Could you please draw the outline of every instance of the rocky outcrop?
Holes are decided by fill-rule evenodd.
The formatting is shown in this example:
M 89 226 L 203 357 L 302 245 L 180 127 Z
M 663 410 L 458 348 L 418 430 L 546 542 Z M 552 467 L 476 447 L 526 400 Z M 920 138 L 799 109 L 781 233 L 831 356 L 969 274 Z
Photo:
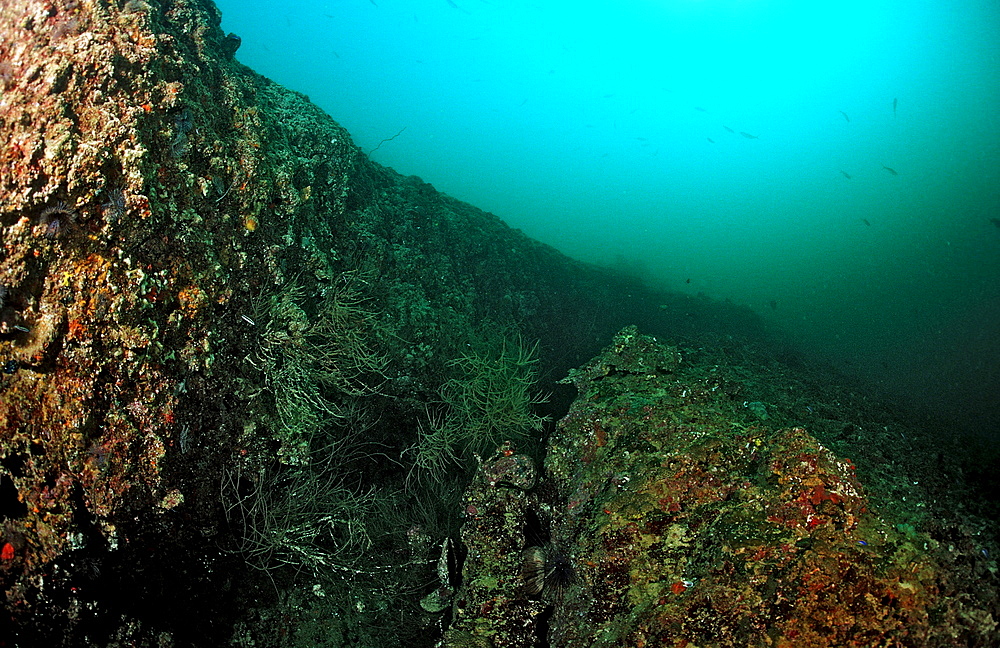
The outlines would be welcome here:
M 963 531 L 951 537 L 960 550 L 939 556 L 920 533 L 887 525 L 871 512 L 851 467 L 794 425 L 756 426 L 733 380 L 722 390 L 671 351 L 630 331 L 572 379 L 582 394 L 551 442 L 543 476 L 535 475 L 541 415 L 565 412 L 570 390 L 553 384 L 629 322 L 682 335 L 762 330 L 748 309 L 649 291 L 638 284 L 572 261 L 481 211 L 367 160 L 340 126 L 303 96 L 260 77 L 234 60 L 238 37 L 221 33 L 219 12 L 209 0 L 7 0 L 0 4 L 0 584 L 0 645 L 430 646 L 444 636 L 449 645 L 570 645 L 654 642 L 762 641 L 808 637 L 816 646 L 858 634 L 884 640 L 971 643 L 992 628 L 996 566 Z M 509 436 L 514 442 L 476 473 L 465 503 L 457 503 L 475 458 Z M 819 424 L 846 429 L 831 406 Z M 757 416 L 777 399 L 753 395 Z M 979 598 L 968 597 L 973 575 L 982 577 Z M 536 394 L 557 388 L 547 406 Z M 766 610 L 764 627 L 748 610 Z
M 686 366 L 677 351 L 630 327 L 620 332 L 602 354 L 569 376 L 579 395 L 548 445 L 543 483 L 529 492 L 495 476 L 513 463 L 503 455 L 485 463 L 465 498 L 469 515 L 462 532 L 468 546 L 463 585 L 455 595 L 455 619 L 443 645 L 448 646 L 754 646 L 821 647 L 994 645 L 997 629 L 996 575 L 978 581 L 954 564 L 955 549 L 903 525 L 895 526 L 874 512 L 850 460 L 836 456 L 802 428 L 774 428 L 747 416 L 747 409 L 727 397 L 726 375 Z M 988 565 L 986 555 L 965 557 Z
M 74 644 L 117 632 L 107 619 L 147 619 L 121 632 L 136 637 L 158 625 L 191 636 L 227 638 L 237 603 L 210 584 L 250 542 L 270 537 L 231 521 L 249 491 L 261 494 L 259 475 L 310 464 L 310 448 L 361 435 L 398 459 L 414 442 L 425 405 L 450 378 L 450 363 L 483 328 L 546 338 L 542 352 L 551 361 L 574 362 L 610 325 L 599 299 L 627 292 L 482 212 L 368 161 L 341 127 L 302 96 L 262 78 L 232 59 L 239 38 L 221 33 L 219 12 L 208 0 L 12 0 L 0 6 L 0 229 L 3 245 L 0 267 L 0 578 L 10 617 L 0 632 Z M 373 481 L 393 491 L 407 472 L 340 466 L 360 493 Z M 257 558 L 273 557 L 266 541 Z

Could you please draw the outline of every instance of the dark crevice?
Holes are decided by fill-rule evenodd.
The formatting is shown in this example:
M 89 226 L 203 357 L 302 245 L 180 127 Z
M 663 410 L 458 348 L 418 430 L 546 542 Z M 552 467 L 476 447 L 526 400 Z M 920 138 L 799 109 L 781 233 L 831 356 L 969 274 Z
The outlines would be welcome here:
M 16 519 L 24 517 L 27 513 L 27 506 L 18 497 L 18 490 L 12 479 L 7 474 L 0 477 L 0 522 L 10 519 Z M 7 458 L 4 462 L 6 468 Z
M 555 610 L 555 605 L 548 605 L 539 615 L 537 619 L 537 638 L 536 648 L 549 648 L 550 644 L 548 639 L 549 633 L 550 622 Z

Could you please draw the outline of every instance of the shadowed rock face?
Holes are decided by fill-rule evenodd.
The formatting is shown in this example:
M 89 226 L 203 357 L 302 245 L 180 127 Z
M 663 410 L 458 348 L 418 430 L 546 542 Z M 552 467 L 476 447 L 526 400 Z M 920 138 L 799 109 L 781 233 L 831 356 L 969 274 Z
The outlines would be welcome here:
M 317 218 L 318 209 L 343 213 L 347 170 L 356 154 L 345 132 L 300 97 L 277 89 L 220 54 L 219 12 L 206 2 L 41 2 L 13 0 L 0 7 L 0 185 L 3 189 L 0 217 L 4 244 L 0 273 L 4 294 L 0 354 L 7 369 L 0 384 L 0 435 L 4 485 L 0 542 L 5 548 L 2 577 L 8 605 L 27 636 L 73 637 L 95 619 L 128 609 L 157 589 L 169 589 L 164 567 L 172 563 L 182 583 L 207 579 L 206 567 L 196 567 L 218 533 L 218 468 L 232 453 L 234 431 L 245 423 L 234 370 L 254 334 L 247 320 L 254 294 L 272 292 L 284 279 L 282 252 L 275 249 L 277 232 Z M 259 107 L 271 99 L 299 116 L 294 136 L 301 145 L 291 149 L 292 129 L 278 127 L 278 115 Z M 172 605 L 178 614 L 189 606 L 222 612 L 196 594 Z M 118 589 L 122 600 L 110 602 L 105 590 Z
M 548 445 L 543 486 L 531 493 L 496 487 L 488 477 L 505 459 L 487 461 L 466 497 L 472 515 L 462 534 L 468 546 L 463 588 L 456 593 L 456 616 L 447 645 L 462 645 L 472 637 L 490 637 L 492 646 L 531 646 L 544 639 L 552 646 L 946 646 L 990 644 L 996 636 L 994 578 L 981 599 L 970 595 L 981 586 L 951 564 L 951 551 L 924 535 L 893 526 L 873 512 L 851 461 L 837 457 L 803 429 L 747 425 L 738 407 L 723 395 L 722 376 L 684 365 L 677 352 L 630 328 L 621 331 L 603 353 L 569 377 L 579 394 Z M 542 520 L 549 545 L 566 557 L 575 575 L 558 597 L 546 599 L 518 568 L 519 549 L 534 543 L 524 531 Z M 544 559 L 535 548 L 524 553 L 534 575 Z
M 256 75 L 233 59 L 235 39 L 221 34 L 219 10 L 203 0 L 8 0 L 0 5 L 0 430 L 0 576 L 9 618 L 0 623 L 0 640 L 98 645 L 112 636 L 141 643 L 158 637 L 226 641 L 240 609 L 239 580 L 249 578 L 231 537 L 248 531 L 227 525 L 219 482 L 245 486 L 237 476 L 306 461 L 303 422 L 326 416 L 312 428 L 332 437 L 365 434 L 395 458 L 388 465 L 354 467 L 359 488 L 370 478 L 387 493 L 399 490 L 401 452 L 413 443 L 425 402 L 448 380 L 448 364 L 483 325 L 542 339 L 545 361 L 558 366 L 578 362 L 624 313 L 611 305 L 633 291 L 506 227 L 498 218 L 440 194 L 418 178 L 405 178 L 366 160 L 342 128 L 303 97 Z M 290 367 L 314 372 L 297 379 Z M 324 352 L 317 361 L 301 349 Z

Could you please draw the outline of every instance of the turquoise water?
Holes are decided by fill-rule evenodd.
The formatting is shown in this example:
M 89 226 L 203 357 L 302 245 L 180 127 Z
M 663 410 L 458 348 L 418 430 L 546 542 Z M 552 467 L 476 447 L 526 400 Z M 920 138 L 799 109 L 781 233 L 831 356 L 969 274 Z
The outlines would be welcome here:
M 308 95 L 351 132 L 356 143 L 376 160 L 496 214 L 512 225 L 572 256 L 638 273 L 654 286 L 746 304 L 837 364 L 891 391 L 974 425 L 996 424 L 1000 413 L 1000 220 L 1000 141 L 1000 6 L 990 0 L 945 2 L 829 2 L 740 1 L 526 2 L 515 0 L 310 0 L 219 0 L 224 28 L 243 37 L 237 58 L 264 75 Z

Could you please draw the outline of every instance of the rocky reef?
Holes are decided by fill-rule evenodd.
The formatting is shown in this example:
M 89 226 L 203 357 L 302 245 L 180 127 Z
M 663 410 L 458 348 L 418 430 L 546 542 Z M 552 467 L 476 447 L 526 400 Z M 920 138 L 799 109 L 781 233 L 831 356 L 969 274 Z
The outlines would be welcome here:
M 736 332 L 764 340 L 764 328 L 748 309 L 651 291 L 640 283 L 569 259 L 488 214 L 370 161 L 337 123 L 303 96 L 264 79 L 234 59 L 240 38 L 221 32 L 219 11 L 209 0 L 8 0 L 0 6 L 0 447 L 0 645 L 137 646 L 641 645 L 645 643 L 744 645 L 873 637 L 882 645 L 975 645 L 994 627 L 997 572 L 973 515 L 949 526 L 911 509 L 892 525 L 873 513 L 851 464 L 823 447 L 797 424 L 806 424 L 832 446 L 858 440 L 844 419 L 876 421 L 881 414 L 846 408 L 847 398 L 786 396 L 744 376 L 716 383 L 705 367 L 632 331 L 619 334 L 612 349 L 570 376 L 580 395 L 557 383 L 629 322 L 689 339 L 712 330 L 720 350 L 746 348 Z M 914 494 L 908 471 L 859 449 L 858 472 L 888 476 L 881 508 Z M 945 483 L 956 473 L 944 461 L 936 472 Z
M 462 379 L 451 366 L 472 339 L 536 339 L 548 329 L 543 355 L 569 363 L 609 327 L 596 299 L 617 291 L 595 272 L 506 227 L 499 219 L 368 161 L 342 128 L 302 96 L 262 78 L 233 59 L 239 38 L 221 33 L 219 11 L 208 1 L 13 0 L 0 6 L 0 226 L 3 244 L 0 272 L 0 576 L 15 635 L 71 643 L 154 633 L 148 626 L 183 626 L 180 635 L 229 638 L 234 609 L 205 588 L 241 554 L 268 572 L 283 560 L 317 567 L 339 549 L 377 498 L 358 497 L 383 475 L 357 459 L 373 455 L 346 441 L 360 436 L 396 458 L 416 442 L 415 432 L 442 385 Z M 295 540 L 275 540 L 274 516 L 246 519 L 248 513 L 290 502 L 269 495 L 329 482 L 338 475 L 322 505 L 346 508 L 339 531 L 320 531 L 316 509 Z M 314 466 L 309 473 L 289 473 L 290 467 Z M 310 516 L 298 507 L 285 516 Z
M 975 586 L 968 572 L 954 566 L 956 550 L 903 525 L 895 526 L 874 511 L 850 459 L 839 458 L 801 427 L 781 428 L 745 421 L 738 405 L 726 396 L 728 376 L 685 366 L 678 351 L 628 327 L 616 335 L 611 346 L 568 378 L 579 395 L 550 440 L 541 483 L 530 491 L 494 475 L 507 473 L 512 457 L 499 456 L 485 463 L 465 498 L 472 517 L 462 529 L 468 549 L 462 588 L 456 593 L 455 620 L 443 645 L 522 646 L 950 646 L 993 645 L 996 637 L 996 576 L 985 552 L 962 560 L 978 561 L 983 582 Z

